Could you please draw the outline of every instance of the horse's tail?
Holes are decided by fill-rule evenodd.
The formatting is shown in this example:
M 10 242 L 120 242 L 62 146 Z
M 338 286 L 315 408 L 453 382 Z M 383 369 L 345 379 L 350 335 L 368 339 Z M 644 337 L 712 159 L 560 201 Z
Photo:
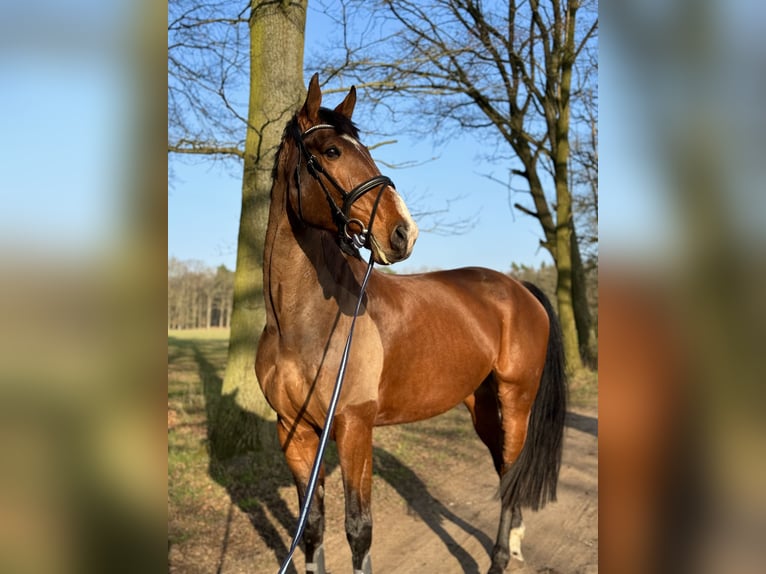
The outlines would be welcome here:
M 561 329 L 557 316 L 549 300 L 537 286 L 528 282 L 522 283 L 543 305 L 549 317 L 550 326 L 546 359 L 538 392 L 530 413 L 526 440 L 520 455 L 510 468 L 501 478 L 500 489 L 503 504 L 516 504 L 536 510 L 543 507 L 549 501 L 555 501 L 558 476 L 560 469 L 567 394 L 564 350 Z

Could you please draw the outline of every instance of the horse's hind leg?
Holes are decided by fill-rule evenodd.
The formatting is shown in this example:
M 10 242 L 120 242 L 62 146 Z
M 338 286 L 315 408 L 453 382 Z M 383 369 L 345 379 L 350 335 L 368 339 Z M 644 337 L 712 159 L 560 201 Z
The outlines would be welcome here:
M 297 424 L 290 430 L 281 418 L 277 425 L 279 439 L 288 465 L 293 475 L 299 495 L 299 504 L 302 508 L 305 497 L 311 471 L 319 442 L 319 438 L 315 430 L 308 426 Z M 302 540 L 305 550 L 306 572 L 313 574 L 326 574 L 322 544 L 324 531 L 324 467 L 321 467 L 317 485 Z
M 497 382 L 494 376 L 490 375 L 476 391 L 464 401 L 471 414 L 474 427 L 478 435 L 490 451 L 496 471 L 500 477 L 507 467 L 505 456 L 505 434 L 502 414 L 502 405 L 499 398 Z M 512 557 L 523 561 L 521 550 L 521 542 L 524 532 L 524 527 L 520 507 L 506 499 L 501 502 L 501 511 L 496 540 L 492 553 L 492 561 L 489 574 L 499 574 L 503 572 Z
M 524 562 L 521 550 L 521 542 L 524 536 L 525 529 L 519 504 L 510 504 L 504 501 L 501 507 L 501 513 L 496 541 L 492 555 L 492 564 L 488 574 L 500 574 L 504 571 L 511 557 Z
M 503 435 L 500 414 L 500 406 L 497 396 L 497 387 L 494 377 L 490 374 L 475 392 L 464 401 L 472 417 L 472 421 L 477 434 L 490 451 L 496 472 L 500 475 L 503 464 Z

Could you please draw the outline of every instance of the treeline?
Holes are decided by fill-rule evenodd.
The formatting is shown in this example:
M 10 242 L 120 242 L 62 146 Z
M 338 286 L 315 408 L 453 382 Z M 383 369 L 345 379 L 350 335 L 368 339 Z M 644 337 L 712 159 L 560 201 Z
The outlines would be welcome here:
M 234 272 L 221 265 L 215 270 L 198 261 L 182 261 L 171 257 L 168 261 L 168 329 L 191 329 L 221 327 L 228 327 L 231 313 L 234 278 Z

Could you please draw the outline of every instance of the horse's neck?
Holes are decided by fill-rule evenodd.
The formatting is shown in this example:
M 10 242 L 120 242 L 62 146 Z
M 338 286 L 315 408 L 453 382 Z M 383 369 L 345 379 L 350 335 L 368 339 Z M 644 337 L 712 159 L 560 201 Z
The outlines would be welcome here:
M 315 229 L 302 226 L 289 216 L 282 189 L 275 189 L 272 198 L 264 257 L 264 291 L 268 324 L 284 329 L 306 320 L 323 321 L 326 315 L 336 315 L 339 307 L 346 308 L 350 299 L 358 289 L 356 277 L 359 273 L 359 261 L 348 261 L 328 233 Z

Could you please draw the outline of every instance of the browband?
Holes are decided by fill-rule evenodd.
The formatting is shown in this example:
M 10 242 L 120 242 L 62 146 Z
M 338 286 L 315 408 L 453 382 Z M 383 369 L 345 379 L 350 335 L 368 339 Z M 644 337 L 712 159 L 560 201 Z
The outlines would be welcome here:
M 335 129 L 335 126 L 328 124 L 318 124 L 309 128 L 301 134 L 301 138 L 305 137 L 306 136 L 314 131 L 321 129 Z

